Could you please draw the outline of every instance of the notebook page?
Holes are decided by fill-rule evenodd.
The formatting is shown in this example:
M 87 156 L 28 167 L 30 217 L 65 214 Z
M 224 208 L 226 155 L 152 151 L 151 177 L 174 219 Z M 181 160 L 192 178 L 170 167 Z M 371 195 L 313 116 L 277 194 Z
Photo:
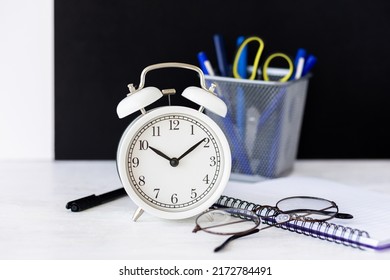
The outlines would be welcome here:
M 287 177 L 285 178 L 274 179 L 256 183 L 246 183 L 230 181 L 223 194 L 228 196 L 245 200 L 254 203 L 262 205 L 275 205 L 277 201 L 283 198 L 291 196 L 313 196 L 325 198 L 336 202 L 339 207 L 339 212 L 352 214 L 355 218 L 347 220 L 334 219 L 329 222 L 369 232 L 370 239 L 361 239 L 362 244 L 367 242 L 373 246 L 380 246 L 380 241 L 386 244 L 390 242 L 390 195 L 375 192 L 322 179 L 303 177 Z

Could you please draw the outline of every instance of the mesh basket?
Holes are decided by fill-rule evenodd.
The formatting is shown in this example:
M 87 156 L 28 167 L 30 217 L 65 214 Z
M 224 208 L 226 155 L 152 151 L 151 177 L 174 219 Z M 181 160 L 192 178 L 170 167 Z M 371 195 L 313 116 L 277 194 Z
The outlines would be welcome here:
M 212 83 L 216 84 L 215 93 L 224 100 L 228 107 L 227 117 L 222 118 L 209 111 L 205 111 L 223 130 L 230 144 L 232 155 L 232 179 L 256 181 L 265 178 L 274 178 L 282 176 L 292 170 L 296 156 L 309 78 L 305 77 L 300 79 L 286 82 L 270 82 L 255 80 L 256 81 L 210 76 L 206 76 L 206 83 L 208 87 Z

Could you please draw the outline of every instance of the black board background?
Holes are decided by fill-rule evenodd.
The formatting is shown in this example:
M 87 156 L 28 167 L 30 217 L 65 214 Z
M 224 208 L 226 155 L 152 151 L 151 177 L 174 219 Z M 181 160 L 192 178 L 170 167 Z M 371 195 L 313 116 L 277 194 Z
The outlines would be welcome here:
M 228 56 L 233 58 L 235 38 L 239 35 L 258 35 L 266 41 L 265 53 L 279 51 L 294 55 L 297 48 L 303 47 L 317 56 L 319 60 L 310 83 L 298 151 L 298 157 L 307 159 L 390 158 L 390 86 L 388 77 L 390 41 L 390 2 L 385 0 L 291 1 L 282 0 L 278 1 L 246 0 L 239 1 L 205 0 L 191 1 L 169 0 L 117 0 L 113 1 L 93 0 L 55 0 L 55 159 L 114 159 L 118 142 L 122 133 L 133 117 L 118 120 L 115 107 L 127 92 L 127 85 L 131 82 L 138 84 L 141 71 L 150 64 L 173 61 L 197 64 L 196 54 L 202 49 L 208 53 L 211 61 L 216 64 L 212 36 L 215 32 L 225 36 Z M 178 91 L 190 85 L 198 85 L 198 79 L 189 71 L 164 70 L 148 75 L 147 84 L 163 88 L 175 87 Z M 173 98 L 172 103 L 193 106 L 178 95 Z

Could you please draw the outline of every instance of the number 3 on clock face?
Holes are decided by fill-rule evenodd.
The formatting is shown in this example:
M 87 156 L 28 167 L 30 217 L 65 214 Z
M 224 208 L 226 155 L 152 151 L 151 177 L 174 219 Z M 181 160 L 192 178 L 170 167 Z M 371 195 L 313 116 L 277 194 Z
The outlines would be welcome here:
M 209 117 L 194 109 L 177 106 L 171 106 L 155 109 L 137 118 L 127 129 L 123 135 L 118 148 L 117 161 L 119 175 L 128 194 L 137 205 L 144 210 L 156 216 L 171 219 L 179 219 L 193 216 L 207 209 L 218 199 L 227 183 L 230 175 L 231 161 L 230 149 L 226 138 L 220 128 Z

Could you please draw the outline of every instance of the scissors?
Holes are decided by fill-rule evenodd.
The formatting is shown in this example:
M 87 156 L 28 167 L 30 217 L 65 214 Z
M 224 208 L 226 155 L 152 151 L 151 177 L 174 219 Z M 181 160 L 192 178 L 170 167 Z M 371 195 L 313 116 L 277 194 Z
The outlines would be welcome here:
M 233 76 L 236 78 L 241 78 L 241 79 L 245 78 L 240 75 L 238 68 L 240 58 L 246 46 L 250 43 L 254 41 L 258 42 L 259 46 L 253 62 L 253 69 L 251 74 L 248 79 L 253 81 L 256 77 L 258 68 L 259 68 L 259 64 L 262 53 L 264 49 L 264 43 L 262 39 L 258 37 L 254 36 L 248 38 L 244 40 L 238 49 L 237 53 L 234 60 L 233 67 Z M 285 82 L 289 80 L 293 73 L 293 68 L 294 68 L 292 60 L 284 53 L 273 53 L 265 60 L 262 71 L 263 78 L 265 81 L 269 81 L 268 71 L 269 65 L 273 59 L 278 58 L 283 58 L 288 64 L 288 73 L 278 80 L 281 82 Z

